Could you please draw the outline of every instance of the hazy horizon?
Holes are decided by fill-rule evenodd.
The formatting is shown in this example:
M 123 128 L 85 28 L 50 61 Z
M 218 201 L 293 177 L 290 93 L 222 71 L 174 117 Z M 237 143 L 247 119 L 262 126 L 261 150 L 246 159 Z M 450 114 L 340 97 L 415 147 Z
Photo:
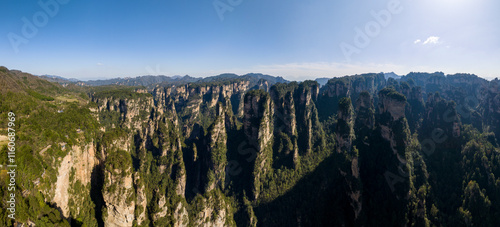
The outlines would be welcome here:
M 390 73 L 394 73 L 399 76 L 405 76 L 413 72 L 404 73 L 406 74 L 401 74 L 393 72 L 368 72 L 351 74 L 347 75 L 337 76 L 323 76 L 313 77 L 302 80 L 292 79 L 288 79 L 286 76 L 269 74 L 257 72 L 252 72 L 244 73 L 240 74 L 231 72 L 225 72 L 218 74 L 203 76 L 195 76 L 184 74 L 186 75 L 151 75 L 147 74 L 135 76 L 122 76 L 108 77 L 96 78 L 84 79 L 86 78 L 81 79 L 72 77 L 66 77 L 58 75 L 50 74 L 36 74 L 28 72 L 18 69 L 13 69 L 6 67 L 10 70 L 17 70 L 37 76 L 53 76 L 60 77 L 71 80 L 76 79 L 83 82 L 88 81 L 104 80 L 115 79 L 130 79 L 147 76 L 164 76 L 173 78 L 174 77 L 182 77 L 187 76 L 195 78 L 203 78 L 221 75 L 224 74 L 234 74 L 239 76 L 243 76 L 249 74 L 260 74 L 272 76 L 277 77 L 282 77 L 286 80 L 291 81 L 296 81 L 300 82 L 301 81 L 328 78 L 328 79 L 333 78 L 348 76 L 360 75 L 374 73 L 382 73 L 386 74 Z M 483 77 L 479 75 L 472 73 L 463 73 L 459 72 L 455 73 L 451 73 L 441 72 L 445 75 L 466 74 L 472 74 L 489 81 L 493 80 L 500 77 L 489 78 Z M 430 72 L 416 71 L 413 73 L 436 73 L 434 72 Z M 435 72 L 440 72 L 439 70 Z
M 52 76 L 61 77 L 65 79 L 72 80 L 76 79 L 77 80 L 85 82 L 88 81 L 107 80 L 114 79 L 132 79 L 145 76 L 164 76 L 173 78 L 174 77 L 182 77 L 187 76 L 195 78 L 205 78 L 214 76 L 218 76 L 222 74 L 234 74 L 239 76 L 243 76 L 249 74 L 260 74 L 272 76 L 277 77 L 282 77 L 286 80 L 291 81 L 296 81 L 300 82 L 300 81 L 320 79 L 328 78 L 328 79 L 332 78 L 348 76 L 360 75 L 374 73 L 385 73 L 383 74 L 393 73 L 399 76 L 405 76 L 412 72 L 417 73 L 431 73 L 440 72 L 445 75 L 466 74 L 472 74 L 489 81 L 499 78 L 500 77 L 492 77 L 490 78 L 479 75 L 472 73 L 464 73 L 460 72 L 454 73 L 449 73 L 438 71 L 433 72 L 415 71 L 410 72 L 402 74 L 390 71 L 391 72 L 369 72 L 349 74 L 344 75 L 340 76 L 326 76 L 310 77 L 302 80 L 292 79 L 287 78 L 287 76 L 279 75 L 268 74 L 259 72 L 235 73 L 231 72 L 225 72 L 212 75 L 202 76 L 195 76 L 186 74 L 184 75 L 154 75 L 148 74 L 133 76 L 124 76 L 106 77 L 86 78 L 82 78 L 68 77 L 52 74 L 37 74 L 29 72 L 24 71 L 19 69 L 14 69 L 4 66 L 10 70 L 16 70 L 31 74 L 35 76 L 47 76 L 51 77 Z

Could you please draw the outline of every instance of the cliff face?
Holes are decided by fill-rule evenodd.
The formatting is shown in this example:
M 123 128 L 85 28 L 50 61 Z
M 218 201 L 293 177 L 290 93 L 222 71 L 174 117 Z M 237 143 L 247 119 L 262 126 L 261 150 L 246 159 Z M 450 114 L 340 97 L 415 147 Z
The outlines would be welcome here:
M 217 116 L 215 121 L 209 129 L 209 143 L 207 149 L 209 151 L 208 168 L 208 180 L 207 185 L 205 191 L 210 191 L 218 187 L 223 190 L 225 186 L 226 181 L 225 181 L 227 161 L 226 155 L 227 151 L 227 136 L 226 123 L 225 121 L 226 117 L 226 113 L 224 107 L 219 103 L 217 107 Z
M 107 159 L 107 154 L 114 149 L 123 150 L 138 158 L 133 168 L 125 171 L 126 175 L 117 171 L 114 175 L 103 170 L 101 174 L 106 181 L 119 182 L 115 185 L 105 184 L 102 189 L 103 193 L 103 202 L 107 212 L 103 214 L 105 225 L 128 225 L 133 221 L 140 225 L 170 223 L 176 226 L 185 226 L 189 223 L 199 222 L 199 219 L 189 220 L 185 197 L 187 190 L 191 195 L 197 187 L 202 192 L 225 189 L 226 179 L 227 128 L 234 124 L 232 117 L 233 109 L 243 115 L 243 96 L 249 85 L 248 80 L 218 85 L 191 85 L 163 87 L 156 87 L 150 95 L 141 90 L 129 92 L 117 92 L 105 95 L 97 93 L 91 97 L 97 105 L 94 111 L 103 126 L 104 138 L 99 145 L 103 159 Z M 205 145 L 198 143 L 198 152 L 184 154 L 182 144 L 183 138 L 206 141 Z M 109 193 L 109 187 L 116 187 L 127 191 L 132 184 L 134 199 L 128 199 L 125 204 L 117 194 Z M 263 146 L 271 140 L 272 128 L 268 127 L 264 132 L 257 133 L 253 141 Z M 229 212 L 221 211 L 221 220 L 214 220 L 217 226 L 226 223 L 226 219 L 231 220 Z M 157 171 L 159 181 L 148 180 L 150 172 Z M 113 219 L 108 219 L 109 215 L 125 220 L 120 223 Z M 152 191 L 152 197 L 147 197 L 149 188 L 159 188 Z M 205 213 L 216 208 L 213 206 L 205 206 Z M 195 189 L 187 187 L 189 182 L 194 182 Z M 185 158 L 189 159 L 189 170 L 186 169 Z M 155 161 L 148 161 L 149 151 Z M 269 122 L 267 117 L 263 122 Z M 209 134 L 204 135 L 206 129 Z M 147 211 L 153 207 L 153 211 Z
M 368 136 L 370 136 L 370 132 L 374 127 L 375 122 L 373 100 L 372 96 L 367 92 L 362 92 L 356 102 L 356 110 L 355 108 L 356 116 L 354 126 L 356 130 L 356 138 L 361 141 L 365 144 L 368 143 Z
M 372 95 L 376 94 L 376 92 L 380 90 L 386 86 L 387 84 L 385 77 L 383 73 L 378 73 L 380 74 L 368 74 L 358 75 L 351 78 L 352 82 L 352 90 L 351 99 L 353 100 L 357 100 L 359 96 L 362 92 L 367 92 Z
M 61 213 L 64 217 L 79 216 L 84 212 L 89 212 L 79 205 L 91 202 L 90 193 L 90 185 L 92 178 L 94 168 L 99 162 L 96 156 L 96 149 L 94 144 L 90 142 L 90 144 L 83 146 L 74 145 L 68 148 L 63 144 L 68 153 L 64 158 L 57 160 L 60 165 L 58 168 L 57 179 L 52 189 L 53 196 L 51 202 L 60 209 Z M 48 147 L 41 151 L 42 156 L 50 147 Z M 77 185 L 82 190 L 74 190 Z M 45 173 L 41 176 L 44 177 Z
M 337 152 L 345 157 L 344 163 L 349 163 L 342 166 L 339 170 L 344 179 L 347 188 L 344 193 L 349 197 L 349 202 L 354 213 L 354 219 L 356 222 L 361 215 L 362 205 L 361 189 L 362 191 L 359 169 L 358 156 L 359 158 L 358 150 L 353 144 L 355 143 L 354 118 L 354 110 L 350 98 L 340 98 L 337 117 L 338 117 L 336 128 L 336 132 Z M 369 105 L 368 101 L 366 98 L 360 99 L 360 108 L 367 108 L 361 106 Z M 365 130 L 369 130 L 370 125 L 366 125 Z M 361 118 L 362 120 L 367 121 L 368 119 Z M 366 134 L 366 131 L 362 132 Z
M 272 133 L 273 125 L 271 119 L 273 115 L 274 107 L 274 103 L 272 103 L 270 97 L 266 93 L 254 92 L 255 93 L 250 93 L 245 96 L 244 108 L 245 116 L 244 114 L 243 124 L 244 132 L 247 138 L 251 144 L 256 144 L 258 150 L 264 150 L 272 137 Z
M 134 212 L 135 210 L 135 191 L 133 186 L 132 169 L 131 159 L 125 151 L 117 150 L 107 157 L 104 170 L 104 176 L 103 197 L 105 204 L 105 209 L 103 213 L 103 218 L 105 226 L 115 227 L 123 227 L 132 226 L 135 218 Z
M 383 120 L 391 121 L 395 121 L 400 119 L 404 117 L 405 115 L 405 111 L 406 97 L 396 92 L 398 91 L 387 89 L 383 89 L 379 94 L 379 104 L 378 106 L 379 110 L 379 114 L 384 114 L 389 113 L 390 119 L 385 119 Z
M 297 135 L 296 107 L 295 106 L 294 93 L 295 85 L 287 85 L 281 84 L 278 86 L 273 86 L 270 92 L 271 97 L 275 105 L 275 109 L 274 111 L 276 116 L 275 120 L 276 124 L 275 130 L 279 130 L 285 133 L 290 136 Z
M 403 213 L 407 211 L 407 205 L 411 191 L 411 167 L 407 164 L 412 163 L 412 157 L 411 152 L 408 148 L 410 141 L 410 133 L 405 114 L 406 97 L 391 88 L 385 88 L 378 92 L 378 112 L 376 115 L 376 122 L 373 130 L 370 134 L 358 132 L 359 134 L 369 138 L 367 139 L 359 138 L 356 143 L 359 147 L 360 151 L 360 177 L 363 184 L 363 208 L 377 204 L 382 204 L 382 198 L 389 198 L 391 202 L 379 206 L 384 209 L 392 209 L 399 210 Z M 360 110 L 370 105 L 370 100 L 368 94 L 363 94 L 359 100 Z M 377 211 L 373 210 L 364 210 L 367 219 L 370 220 L 377 216 Z M 406 217 L 397 215 L 393 218 L 398 219 L 397 223 L 406 223 Z M 358 121 L 365 121 L 370 118 L 370 111 L 366 116 L 358 117 Z M 376 184 L 377 181 L 387 182 L 387 185 Z M 391 219 L 384 219 L 387 223 L 391 223 Z
M 112 112 L 117 113 L 121 124 L 128 128 L 141 128 L 142 121 L 146 120 L 150 117 L 147 114 L 153 106 L 153 98 L 150 96 L 144 96 L 144 98 L 138 99 L 117 98 L 109 97 L 93 97 L 92 101 L 98 105 L 98 111 L 102 113 L 103 112 Z M 106 118 L 109 116 L 101 116 L 100 121 L 110 120 L 112 119 Z M 111 125 L 114 127 L 118 127 L 118 125 Z
M 299 159 L 297 136 L 298 138 L 296 109 L 294 95 L 295 84 L 289 85 L 280 84 L 272 87 L 270 94 L 274 104 L 274 130 L 275 140 L 273 149 L 275 154 L 273 158 L 273 166 L 278 168 L 282 166 L 289 168 L 294 168 L 298 165 Z
M 403 95 L 392 89 L 382 89 L 379 93 L 379 103 L 378 110 L 379 108 L 378 119 L 378 124 L 382 138 L 386 140 L 390 143 L 390 147 L 394 154 L 401 163 L 405 163 L 406 148 L 409 143 L 409 129 L 405 115 L 405 109 L 406 99 Z
M 190 221 L 185 209 L 181 212 L 179 207 L 176 208 L 176 213 L 180 213 L 184 215 L 183 219 L 177 218 L 179 220 L 187 220 L 195 226 L 215 226 L 219 227 L 226 226 L 233 226 L 234 222 L 231 211 L 231 205 L 226 202 L 225 195 L 221 193 L 227 186 L 226 172 L 227 164 L 227 139 L 228 135 L 227 133 L 229 124 L 226 121 L 229 115 L 225 107 L 219 102 L 216 106 L 216 117 L 214 122 L 208 129 L 207 138 L 207 147 L 201 151 L 207 151 L 207 155 L 201 155 L 198 161 L 202 165 L 194 170 L 198 171 L 197 176 L 201 176 L 201 178 L 205 184 L 203 188 L 204 195 L 197 195 L 194 199 L 194 205 L 196 208 L 193 212 L 193 217 Z M 187 225 L 178 225 L 182 227 Z M 206 172 L 202 170 L 206 168 Z M 178 214 L 173 215 L 178 216 Z
M 191 133 L 198 133 L 192 131 L 195 124 L 204 118 L 208 111 L 216 106 L 217 102 L 227 103 L 231 103 L 231 111 L 235 113 L 235 115 L 239 117 L 243 116 L 243 99 L 245 92 L 249 89 L 250 83 L 249 81 L 234 81 L 236 82 L 226 83 L 221 85 L 199 84 L 189 84 L 181 86 L 161 87 L 157 87 L 153 92 L 158 103 L 158 108 L 160 111 L 165 108 L 171 112 L 176 112 L 183 122 L 182 130 L 184 137 L 191 137 Z M 206 128 L 210 125 L 207 123 L 204 127 Z M 215 119 L 209 119 L 212 121 Z
M 351 88 L 350 81 L 349 81 L 345 79 L 331 79 L 325 86 L 322 93 L 328 97 L 345 97 L 350 95 L 351 93 Z
M 425 107 L 423 97 L 423 93 L 422 88 L 418 86 L 416 87 L 411 87 L 409 86 L 401 92 L 407 97 L 406 113 L 406 117 L 411 131 L 414 132 L 421 126 L 421 120 L 425 112 Z
M 348 153 L 352 152 L 352 143 L 355 138 L 354 131 L 353 125 L 354 127 L 354 111 L 351 102 L 350 98 L 342 98 L 339 103 L 338 119 L 337 126 L 337 136 L 336 140 L 338 144 L 337 148 L 337 152 L 341 153 L 342 152 L 348 152 Z
M 140 174 L 136 172 L 133 176 L 134 182 L 134 184 L 136 188 L 136 210 L 135 214 L 138 215 L 135 217 L 137 224 L 138 225 L 144 225 L 147 219 L 147 214 L 146 210 L 148 203 L 148 201 L 145 193 L 146 193 L 145 185 L 143 181 L 144 180 L 141 180 Z
M 132 226 L 133 221 L 140 225 L 158 221 L 167 215 L 168 205 L 165 201 L 165 191 L 154 190 L 154 198 L 160 198 L 159 202 L 147 197 L 146 192 L 153 182 L 145 180 L 144 175 L 148 173 L 152 165 L 147 160 L 148 150 L 160 160 L 155 165 L 155 170 L 160 174 L 168 174 L 168 181 L 172 182 L 172 192 L 183 200 L 186 186 L 186 174 L 182 157 L 181 141 L 177 129 L 179 124 L 172 100 L 166 100 L 164 90 L 156 90 L 152 96 L 139 90 L 130 92 L 115 93 L 108 97 L 103 98 L 101 94 L 96 94 L 92 99 L 98 105 L 97 109 L 98 119 L 104 127 L 102 129 L 104 133 L 103 138 L 99 145 L 106 169 L 97 170 L 105 182 L 102 188 L 103 205 L 106 209 L 102 215 L 105 225 L 112 226 Z M 108 154 L 114 154 L 115 150 L 121 151 L 121 158 L 135 156 L 140 160 L 132 166 L 132 159 L 127 165 L 129 169 L 120 169 L 110 170 L 107 165 L 113 165 L 117 161 L 112 158 L 109 162 Z M 152 204 L 158 205 L 158 211 L 152 213 L 153 220 L 148 220 L 146 210 Z M 180 206 L 176 214 L 182 216 L 184 207 Z
M 326 85 L 321 88 L 317 103 L 319 116 L 320 120 L 326 120 L 333 115 L 338 111 L 336 103 L 342 98 L 350 96 L 352 92 L 351 82 L 348 78 L 344 77 L 342 78 L 334 78 L 329 80 Z
M 422 132 L 426 135 L 441 134 L 447 138 L 445 141 L 440 141 L 439 145 L 442 148 L 458 148 L 457 140 L 461 133 L 461 124 L 460 117 L 456 109 L 456 105 L 454 102 L 450 102 L 443 99 L 437 92 L 433 94 L 428 94 L 428 98 L 426 103 L 426 107 L 425 114 L 423 118 L 422 128 Z
M 250 92 L 245 96 L 244 111 L 245 113 L 243 121 L 243 130 L 249 144 L 255 148 L 256 156 L 253 167 L 252 174 L 252 193 L 253 199 L 258 199 L 261 189 L 261 181 L 264 181 L 270 169 L 272 159 L 271 140 L 273 137 L 273 121 L 271 120 L 273 117 L 274 105 L 270 97 L 267 93 L 259 92 Z
M 498 79 L 490 82 L 487 88 L 483 92 L 484 100 L 480 104 L 481 107 L 479 108 L 482 113 L 484 117 L 485 123 L 491 126 L 491 130 L 495 133 L 497 141 L 500 141 L 500 83 Z
M 192 222 L 194 226 L 214 227 L 235 226 L 229 204 L 226 203 L 224 195 L 220 191 L 216 190 L 216 191 L 197 197 L 195 201 L 195 208 Z
M 299 150 L 302 150 L 302 153 L 310 153 L 314 149 L 320 149 L 324 147 L 323 132 L 319 122 L 319 118 L 318 111 L 316 107 L 316 103 L 318 98 L 319 90 L 319 85 L 315 82 L 306 81 L 306 82 L 300 84 L 296 92 L 297 100 L 297 109 L 298 135 L 299 133 L 298 142 Z
M 362 92 L 367 92 L 371 95 L 375 95 L 376 93 L 387 85 L 383 72 L 378 74 L 366 74 L 330 79 L 326 85 L 322 87 L 319 96 L 318 108 L 320 115 L 320 119 L 327 119 L 331 115 L 338 112 L 337 105 L 331 103 L 338 103 L 339 99 L 345 97 L 350 97 L 354 101 L 358 100 L 359 97 Z

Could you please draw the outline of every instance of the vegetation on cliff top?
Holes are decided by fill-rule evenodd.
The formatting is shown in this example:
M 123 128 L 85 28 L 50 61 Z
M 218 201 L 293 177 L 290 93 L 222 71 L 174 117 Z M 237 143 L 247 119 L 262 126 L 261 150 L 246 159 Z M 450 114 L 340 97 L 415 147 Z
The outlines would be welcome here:
M 123 124 L 123 114 L 121 108 L 105 109 L 102 103 L 92 103 L 90 98 L 119 100 L 123 103 L 146 99 L 159 101 L 149 93 L 138 92 L 139 87 L 112 86 L 83 88 L 63 87 L 20 72 L 0 68 L 0 84 L 8 86 L 0 89 L 0 114 L 4 116 L 9 110 L 16 113 L 16 130 L 18 173 L 16 193 L 18 221 L 25 223 L 29 220 L 40 226 L 102 225 L 103 193 L 113 193 L 126 196 L 125 201 L 129 204 L 143 194 L 146 201 L 145 208 L 136 202 L 135 217 L 143 211 L 147 214 L 142 225 L 166 226 L 177 224 L 174 213 L 185 207 L 190 226 L 196 220 L 207 223 L 217 221 L 225 211 L 225 225 L 308 225 L 312 226 L 333 225 L 375 226 L 384 225 L 410 225 L 414 226 L 465 225 L 493 226 L 500 221 L 500 153 L 495 115 L 494 99 L 500 91 L 488 90 L 494 94 L 474 97 L 485 103 L 489 102 L 488 109 L 478 109 L 479 122 L 459 109 L 469 87 L 453 80 L 471 80 L 478 84 L 485 83 L 470 75 L 443 76 L 439 74 L 412 74 L 387 81 L 387 88 L 365 87 L 371 79 L 381 80 L 384 74 L 368 74 L 329 80 L 327 86 L 335 85 L 350 91 L 345 97 L 328 97 L 323 87 L 318 97 L 304 102 L 303 97 L 314 93 L 317 82 L 279 83 L 270 88 L 270 94 L 264 90 L 249 90 L 242 100 L 230 101 L 220 97 L 199 96 L 176 100 L 172 115 L 161 115 L 154 106 L 142 108 L 145 102 L 137 106 L 140 117 L 131 121 L 142 121 L 139 128 Z M 103 165 L 95 167 L 91 184 L 85 185 L 75 180 L 78 166 L 71 169 L 69 194 L 75 195 L 69 200 L 71 223 L 61 217 L 56 204 L 50 203 L 62 158 L 71 153 L 72 146 L 80 146 L 95 142 L 97 151 L 96 157 Z M 255 150 L 262 141 L 251 144 L 236 117 L 232 115 L 232 105 L 245 100 L 250 97 L 259 98 L 259 113 L 250 113 L 255 120 L 251 126 L 261 138 L 271 138 L 260 151 Z M 375 91 L 381 96 L 405 103 L 408 108 L 404 118 L 394 120 L 376 113 L 373 103 L 378 101 Z M 425 105 L 418 100 L 402 95 L 416 91 L 419 85 L 429 100 Z M 5 202 L 8 198 L 5 181 L 7 177 L 5 168 L 1 173 L 0 192 Z M 243 80 L 234 78 L 191 86 L 219 86 Z M 12 226 L 4 203 L 0 216 L 2 226 Z M 134 186 L 125 191 L 119 183 L 126 177 L 132 177 Z M 7 146 L 0 147 L 0 165 L 7 165 Z M 366 107 L 354 110 L 351 102 L 362 99 L 369 102 Z M 204 220 L 200 220 L 203 211 L 214 209 Z M 296 131 L 285 131 L 285 123 L 292 124 Z M 222 181 L 214 189 L 207 187 L 215 180 Z M 216 127 L 224 127 L 225 135 L 217 135 Z M 218 104 L 212 107 L 204 100 L 216 100 Z M 115 181 L 103 176 L 104 172 L 112 173 Z M 8 123 L 4 117 L 0 117 L 0 125 Z M 5 134 L 5 127 L 0 127 L 0 134 Z M 265 135 L 268 126 L 275 126 Z M 278 114 L 290 116 L 279 119 Z M 218 139 L 209 145 L 212 137 Z M 463 122 L 475 122 L 472 126 Z M 437 90 L 444 96 L 436 95 Z

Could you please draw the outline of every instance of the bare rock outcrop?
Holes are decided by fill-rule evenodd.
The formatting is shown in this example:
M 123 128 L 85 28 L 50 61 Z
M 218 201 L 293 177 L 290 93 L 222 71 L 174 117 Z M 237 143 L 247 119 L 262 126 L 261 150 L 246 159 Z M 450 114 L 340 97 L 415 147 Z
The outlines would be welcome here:
M 51 201 L 60 209 L 64 217 L 69 217 L 72 211 L 74 216 L 80 212 L 78 205 L 73 207 L 71 205 L 86 200 L 85 196 L 90 193 L 86 187 L 91 182 L 92 171 L 99 161 L 96 157 L 96 150 L 93 142 L 82 146 L 73 145 L 69 150 L 67 155 L 61 159 L 56 182 L 54 189 L 54 196 Z M 73 192 L 72 187 L 77 182 L 85 187 L 85 192 Z
M 213 192 L 207 193 L 203 196 L 197 197 L 195 203 L 194 217 L 191 221 L 195 226 L 212 227 L 216 227 L 235 226 L 232 214 L 230 210 L 230 205 L 225 202 L 224 195 L 218 190 L 214 190 Z
M 258 90 L 254 90 L 246 94 L 245 99 L 245 113 L 243 121 L 243 129 L 249 144 L 251 145 L 254 150 L 256 156 L 252 172 L 253 177 L 252 182 L 253 199 L 258 199 L 261 189 L 261 181 L 266 178 L 264 177 L 270 170 L 272 155 L 271 139 L 273 138 L 273 120 L 274 104 L 268 94 Z
M 135 218 L 135 190 L 133 184 L 131 156 L 127 152 L 120 150 L 116 150 L 107 156 L 105 164 L 104 174 L 105 180 L 102 194 L 105 204 L 105 209 L 103 212 L 105 226 L 114 227 L 131 227 Z

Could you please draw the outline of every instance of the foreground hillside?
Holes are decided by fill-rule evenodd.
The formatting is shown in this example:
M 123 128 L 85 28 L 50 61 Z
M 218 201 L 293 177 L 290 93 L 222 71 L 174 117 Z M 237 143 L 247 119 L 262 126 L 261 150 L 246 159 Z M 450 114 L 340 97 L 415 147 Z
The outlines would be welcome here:
M 469 74 L 445 75 L 438 73 L 412 73 L 397 79 L 386 79 L 383 74 L 370 74 L 331 79 L 322 87 L 315 81 L 281 83 L 253 77 L 243 78 L 231 76 L 212 78 L 207 81 L 169 84 L 163 83 L 148 88 L 120 86 L 80 87 L 70 84 L 64 87 L 18 71 L 11 71 L 2 67 L 0 71 L 0 134 L 7 136 L 8 112 L 16 114 L 16 220 L 9 219 L 7 205 L 9 198 L 7 168 L 8 146 L 1 140 L 1 190 L 4 206 L 0 214 L 1 226 L 11 226 L 17 223 L 42 226 L 353 226 L 496 226 L 500 221 L 500 93 L 498 80 L 488 81 Z

